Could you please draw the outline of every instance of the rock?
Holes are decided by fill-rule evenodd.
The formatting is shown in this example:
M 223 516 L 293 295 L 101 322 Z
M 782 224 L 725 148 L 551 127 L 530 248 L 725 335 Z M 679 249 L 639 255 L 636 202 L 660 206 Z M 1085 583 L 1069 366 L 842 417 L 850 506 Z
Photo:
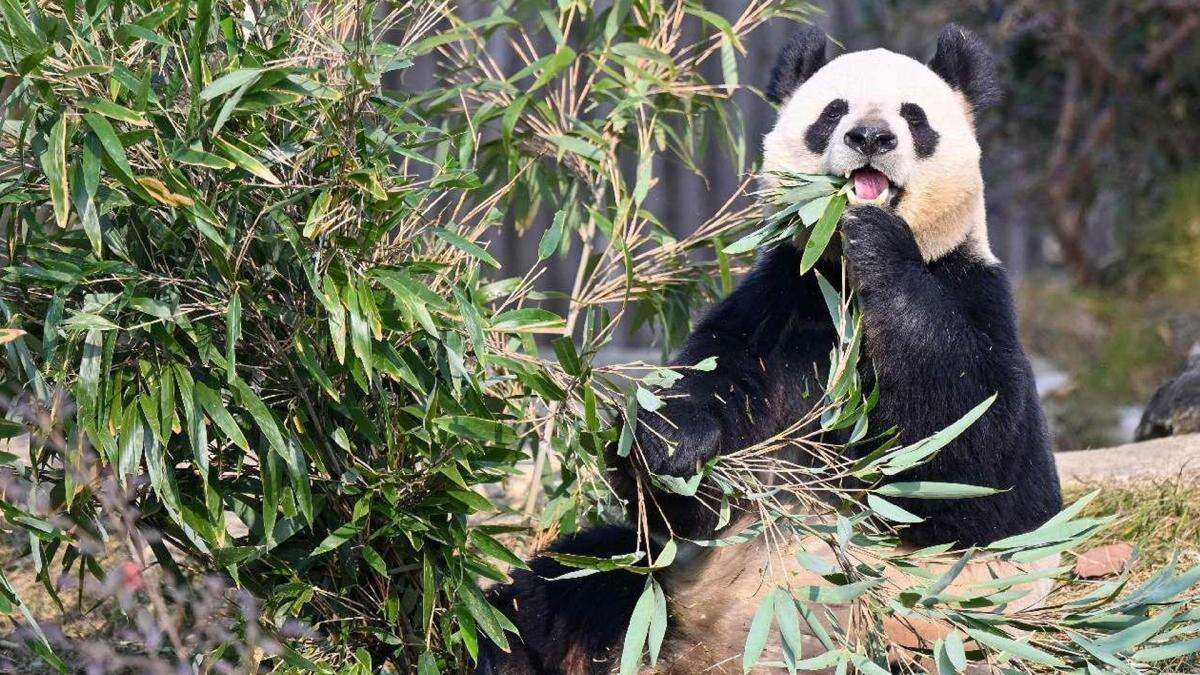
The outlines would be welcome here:
M 1200 432 L 1200 341 L 1193 346 L 1186 365 L 1179 375 L 1166 383 L 1155 393 L 1148 404 L 1135 433 L 1135 440 L 1145 440 Z
M 1055 452 L 1055 461 L 1060 480 L 1063 484 L 1088 485 L 1118 481 L 1173 479 L 1200 474 L 1200 434 L 1189 434 L 1111 447 L 1086 450 Z
M 1076 576 L 1087 579 L 1092 579 L 1110 576 L 1120 573 L 1131 560 L 1134 550 L 1129 543 L 1119 542 L 1090 549 L 1077 558 L 1074 569 Z

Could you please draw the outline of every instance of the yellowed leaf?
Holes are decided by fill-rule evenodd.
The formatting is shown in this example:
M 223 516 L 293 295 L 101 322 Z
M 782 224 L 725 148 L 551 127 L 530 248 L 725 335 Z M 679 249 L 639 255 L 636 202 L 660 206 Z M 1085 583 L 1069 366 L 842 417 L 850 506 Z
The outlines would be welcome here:
M 172 207 L 181 206 L 192 206 L 195 202 L 189 197 L 173 192 L 161 181 L 152 177 L 138 177 L 137 181 L 153 198 L 162 203 Z

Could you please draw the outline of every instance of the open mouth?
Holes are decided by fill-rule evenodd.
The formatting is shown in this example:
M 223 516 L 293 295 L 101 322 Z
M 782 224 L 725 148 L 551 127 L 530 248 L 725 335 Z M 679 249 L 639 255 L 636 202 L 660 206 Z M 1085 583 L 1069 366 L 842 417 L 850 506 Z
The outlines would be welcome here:
M 870 167 L 862 167 L 849 173 L 848 177 L 852 183 L 852 190 L 848 193 L 849 201 L 853 204 L 869 204 L 894 207 L 900 196 L 902 190 L 891 181 L 886 174 Z

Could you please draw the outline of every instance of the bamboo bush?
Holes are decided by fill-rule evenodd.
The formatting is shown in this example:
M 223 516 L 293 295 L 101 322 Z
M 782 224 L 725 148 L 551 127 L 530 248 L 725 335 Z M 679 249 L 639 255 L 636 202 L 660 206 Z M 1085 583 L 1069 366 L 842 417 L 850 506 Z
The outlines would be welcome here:
M 28 457 L 2 452 L 0 461 L 19 489 L 0 491 L 3 529 L 19 534 L 46 593 L 66 604 L 55 581 L 62 573 L 104 579 L 107 549 L 118 542 L 136 564 L 185 589 L 209 574 L 257 599 L 254 615 L 233 614 L 228 641 L 269 636 L 270 649 L 233 649 L 190 638 L 184 594 L 142 590 L 148 614 L 168 628 L 168 643 L 140 645 L 175 668 L 237 667 L 434 673 L 469 668 L 483 636 L 505 646 L 514 629 L 479 590 L 524 563 L 505 545 L 521 532 L 572 532 L 612 512 L 604 471 L 605 446 L 633 452 L 627 418 L 662 405 L 654 391 L 680 373 L 644 363 L 601 365 L 596 357 L 621 329 L 649 324 L 668 348 L 686 335 L 692 309 L 726 291 L 766 236 L 747 183 L 690 236 L 677 238 L 644 207 L 660 157 L 695 167 L 700 153 L 717 147 L 743 164 L 748 143 L 728 96 L 740 85 L 736 60 L 752 30 L 771 18 L 805 18 L 804 4 L 752 0 L 734 17 L 715 13 L 699 2 L 497 2 L 484 17 L 466 20 L 457 4 L 98 0 L 28 3 L 0 0 L 0 51 L 4 80 L 0 202 L 4 264 L 0 293 L 4 437 L 31 439 Z M 1184 595 L 1194 578 L 1167 573 L 1154 589 L 1130 597 L 1119 584 L 1077 610 L 1012 624 L 1037 636 L 1033 644 L 931 590 L 915 611 L 939 611 L 962 624 L 975 645 L 968 656 L 1062 669 L 1112 666 L 1181 642 L 1195 621 Z M 886 488 L 845 494 L 832 532 L 786 514 L 779 503 L 758 501 L 764 537 L 811 532 L 884 553 L 895 539 L 862 509 L 896 518 Z M 843 331 L 821 424 L 865 425 L 870 395 L 857 387 L 852 303 L 829 287 Z M 770 446 L 737 453 L 705 470 L 726 508 L 752 494 Z M 954 429 L 918 448 L 890 448 L 863 464 L 845 467 L 835 447 L 814 447 L 838 473 L 872 479 L 933 453 Z M 25 615 L 29 647 L 56 669 L 70 668 L 9 583 L 0 576 L 0 611 Z M 1067 513 L 1048 531 L 1008 545 L 1007 552 L 1076 543 L 1098 526 Z M 664 620 L 650 601 L 631 624 L 624 667 L 633 670 Z M 523 460 L 533 467 L 525 501 L 515 510 L 486 498 L 483 488 L 513 478 Z M 488 246 L 512 230 L 538 252 L 529 269 L 505 269 Z M 882 655 L 834 634 L 826 660 L 870 670 Z M 439 84 L 428 90 L 385 85 L 429 59 L 438 64 Z M 779 595 L 747 643 L 752 647 L 775 622 L 789 640 L 791 601 Z M 576 265 L 569 292 L 547 292 L 538 282 L 551 265 Z M 653 601 L 655 567 L 637 559 L 572 562 L 582 568 L 626 567 L 646 572 Z M 871 584 L 864 612 L 900 611 Z M 805 500 L 805 485 L 834 483 L 796 470 L 792 493 Z M 961 645 L 946 641 L 934 654 L 959 670 Z M 708 63 L 719 65 L 721 83 L 701 77 Z M 1044 644 L 1065 633 L 1081 638 L 1064 647 Z M 516 67 L 494 57 L 500 48 L 517 55 Z M 696 492 L 703 475 L 673 488 Z M 831 237 L 837 218 L 815 227 Z M 800 424 L 777 442 L 797 442 Z
M 49 594 L 62 571 L 102 576 L 98 547 L 121 534 L 101 526 L 110 514 L 100 495 L 110 481 L 137 513 L 130 550 L 175 577 L 214 571 L 260 598 L 262 629 L 277 632 L 290 620 L 313 628 L 281 662 L 322 668 L 357 663 L 433 672 L 470 662 L 482 634 L 503 644 L 510 626 L 478 590 L 521 562 L 499 540 L 510 528 L 476 522 L 497 508 L 479 490 L 514 473 L 518 460 L 559 458 L 544 525 L 568 532 L 592 520 L 603 485 L 600 449 L 618 435 L 609 423 L 625 408 L 624 387 L 652 371 L 633 365 L 594 367 L 592 359 L 627 319 L 672 326 L 678 339 L 694 300 L 728 282 L 734 265 L 725 255 L 701 264 L 693 258 L 753 219 L 753 209 L 733 201 L 695 234 L 678 241 L 640 205 L 654 185 L 653 160 L 666 155 L 688 164 L 709 143 L 741 144 L 728 100 L 745 34 L 788 8 L 755 1 L 730 20 L 697 5 L 622 2 L 598 11 L 588 3 L 500 3 L 484 18 L 464 22 L 453 3 L 161 2 L 0 4 L 5 84 L 2 183 L 5 436 L 32 435 L 29 458 L 0 454 L 23 488 L 3 496 L 4 529 L 26 532 L 28 553 Z M 541 213 L 552 223 L 543 235 L 527 232 L 539 254 L 531 269 L 502 269 L 487 245 L 508 226 L 527 231 Z M 564 311 L 552 312 L 536 282 L 548 267 L 572 256 L 582 261 Z M 437 59 L 442 80 L 435 90 L 406 90 L 382 86 L 421 59 Z M 487 44 L 509 44 L 523 64 L 505 71 L 488 56 Z M 698 69 L 719 59 L 729 82 L 707 83 Z M 31 647 L 61 666 L 41 631 L 33 632 Z M 685 19 L 706 25 L 697 42 L 682 40 Z M 26 608 L 4 583 L 4 611 Z M 628 155 L 637 166 L 627 177 L 618 162 Z

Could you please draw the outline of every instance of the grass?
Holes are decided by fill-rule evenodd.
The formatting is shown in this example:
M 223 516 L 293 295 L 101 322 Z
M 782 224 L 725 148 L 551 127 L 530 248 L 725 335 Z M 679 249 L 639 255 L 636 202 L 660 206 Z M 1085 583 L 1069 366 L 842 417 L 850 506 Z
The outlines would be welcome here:
M 1110 528 L 1094 539 L 1095 546 L 1126 541 L 1135 547 L 1137 558 L 1130 576 L 1130 587 L 1143 582 L 1178 555 L 1178 568 L 1187 569 L 1200 563 L 1200 478 L 1193 476 L 1180 476 L 1175 478 L 1124 483 L 1100 483 L 1067 486 L 1064 496 L 1069 503 L 1099 487 L 1103 492 L 1085 509 L 1084 516 L 1120 515 L 1120 519 Z M 1200 673 L 1200 661 L 1194 655 L 1156 664 L 1160 668 L 1154 672 Z
M 1069 503 L 1099 487 L 1103 490 L 1085 511 L 1085 515 L 1098 517 L 1115 514 L 1121 517 L 1113 526 L 1096 538 L 1095 545 L 1127 541 L 1136 547 L 1139 557 L 1134 573 L 1134 582 L 1148 577 L 1178 554 L 1181 568 L 1200 564 L 1200 478 L 1181 476 L 1175 478 L 1124 483 L 1104 483 L 1068 486 L 1064 498 Z

